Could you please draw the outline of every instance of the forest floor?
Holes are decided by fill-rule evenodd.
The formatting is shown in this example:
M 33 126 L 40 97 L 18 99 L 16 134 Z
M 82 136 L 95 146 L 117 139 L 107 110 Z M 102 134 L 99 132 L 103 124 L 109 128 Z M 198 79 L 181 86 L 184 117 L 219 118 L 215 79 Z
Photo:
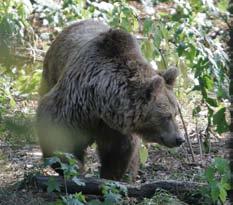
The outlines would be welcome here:
M 46 174 L 51 173 L 46 169 L 42 169 L 42 154 L 37 142 L 28 145 L 24 138 L 22 143 L 18 141 L 15 142 L 11 140 L 9 144 L 9 138 L 0 141 L 0 205 L 12 205 L 47 204 L 54 200 L 55 195 L 41 192 L 30 187 L 25 186 L 24 182 L 25 182 L 30 174 L 40 171 Z M 187 144 L 182 147 L 170 149 L 156 144 L 147 144 L 149 155 L 145 164 L 141 165 L 136 184 L 159 180 L 167 180 L 171 179 L 179 181 L 196 182 L 201 182 L 202 180 L 201 176 L 205 169 L 216 156 L 224 156 L 224 138 L 218 138 L 215 136 L 211 135 L 211 152 L 200 155 L 200 148 L 193 128 L 188 126 L 191 141 L 195 156 L 195 162 L 192 161 L 190 152 Z M 94 176 L 98 176 L 99 161 L 94 146 L 88 148 L 86 157 L 85 174 L 86 177 Z M 185 122 L 190 122 L 193 120 L 185 118 Z

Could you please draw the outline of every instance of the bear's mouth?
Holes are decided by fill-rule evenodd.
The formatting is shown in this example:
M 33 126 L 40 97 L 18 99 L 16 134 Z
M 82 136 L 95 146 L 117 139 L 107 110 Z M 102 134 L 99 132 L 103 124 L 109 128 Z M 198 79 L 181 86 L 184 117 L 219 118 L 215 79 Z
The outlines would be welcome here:
M 172 148 L 177 147 L 175 145 L 168 143 L 165 142 L 163 137 L 158 138 L 160 139 L 159 145 L 160 144 L 169 148 Z
M 164 139 L 161 137 L 160 136 L 161 145 L 166 146 L 164 147 L 172 148 L 173 146 L 169 144 L 165 143 Z

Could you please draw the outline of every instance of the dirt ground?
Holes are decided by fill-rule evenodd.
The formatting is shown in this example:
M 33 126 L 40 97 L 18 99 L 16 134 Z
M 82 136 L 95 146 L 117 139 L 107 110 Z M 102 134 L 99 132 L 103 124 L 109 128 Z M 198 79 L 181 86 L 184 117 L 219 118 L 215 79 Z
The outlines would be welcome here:
M 0 205 L 6 205 L 47 204 L 54 200 L 54 195 L 43 193 L 37 190 L 34 190 L 29 187 L 22 186 L 22 182 L 30 173 L 34 173 L 39 170 L 41 170 L 42 160 L 41 161 L 42 154 L 38 145 L 34 144 L 21 147 L 8 145 L 0 140 Z M 204 154 L 201 159 L 199 152 L 199 146 L 197 143 L 193 143 L 193 148 L 195 155 L 195 162 L 192 162 L 191 157 L 187 146 L 174 149 L 168 149 L 164 147 L 156 145 L 148 145 L 149 155 L 147 162 L 141 166 L 136 183 L 138 184 L 155 180 L 164 180 L 171 179 L 183 181 L 195 181 L 197 182 L 201 180 L 200 175 L 205 167 L 210 163 L 214 156 L 224 156 L 224 139 L 212 143 L 212 152 L 208 154 Z M 86 164 L 86 177 L 98 175 L 99 162 L 94 148 L 90 147 L 87 151 Z M 44 172 L 46 175 L 46 171 L 44 168 Z M 191 139 L 194 142 L 195 139 Z

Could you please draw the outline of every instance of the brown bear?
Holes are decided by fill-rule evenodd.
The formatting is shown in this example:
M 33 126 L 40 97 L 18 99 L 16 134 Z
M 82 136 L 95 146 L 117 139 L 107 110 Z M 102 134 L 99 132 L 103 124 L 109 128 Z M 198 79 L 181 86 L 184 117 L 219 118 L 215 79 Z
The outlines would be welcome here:
M 37 111 L 37 125 L 40 144 L 44 157 L 49 157 L 56 151 L 60 151 L 72 153 L 83 163 L 85 150 L 92 143 L 96 142 L 101 164 L 100 176 L 104 178 L 120 180 L 127 170 L 136 176 L 138 168 L 138 153 L 140 137 L 146 141 L 159 143 L 169 147 L 180 146 L 184 141 L 175 120 L 178 108 L 176 99 L 172 89 L 178 73 L 176 69 L 170 69 L 161 74 L 157 73 L 143 57 L 136 39 L 130 34 L 124 31 L 110 28 L 103 23 L 92 20 L 86 20 L 71 25 L 63 30 L 54 41 L 48 51 L 45 58 L 40 94 L 41 98 Z

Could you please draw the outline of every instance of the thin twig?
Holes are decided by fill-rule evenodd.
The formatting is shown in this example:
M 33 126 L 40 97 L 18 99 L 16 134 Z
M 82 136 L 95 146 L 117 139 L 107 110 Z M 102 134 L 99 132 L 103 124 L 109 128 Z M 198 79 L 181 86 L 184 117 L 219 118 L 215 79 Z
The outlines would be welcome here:
M 67 180 L 65 176 L 64 178 L 64 184 L 65 190 L 65 194 L 68 195 L 67 182 Z
M 202 145 L 202 141 L 199 133 L 198 132 L 197 119 L 195 116 L 195 120 L 196 128 L 195 129 L 197 130 L 195 130 L 199 145 L 200 155 L 201 161 L 201 165 L 203 162 L 203 158 Z
M 193 151 L 192 147 L 188 134 L 186 126 L 184 121 L 183 116 L 181 112 L 180 106 L 178 104 L 178 110 L 181 118 L 185 133 L 185 136 L 188 143 L 189 148 L 190 148 L 192 159 L 193 162 L 195 162 L 194 152 Z
M 161 49 L 158 49 L 156 48 L 159 53 L 160 53 L 164 66 L 164 67 L 167 71 L 168 67 L 168 66 L 164 57 L 163 52 L 162 54 Z
M 211 147 L 210 132 L 210 122 L 208 119 L 208 124 L 205 130 L 205 135 L 206 135 L 205 140 L 204 144 L 205 142 L 205 147 L 207 147 L 208 151 L 207 149 L 208 153 L 210 153 Z
M 188 161 L 190 162 L 191 161 L 189 157 L 188 152 L 185 146 L 182 144 L 181 146 L 186 156 Z

